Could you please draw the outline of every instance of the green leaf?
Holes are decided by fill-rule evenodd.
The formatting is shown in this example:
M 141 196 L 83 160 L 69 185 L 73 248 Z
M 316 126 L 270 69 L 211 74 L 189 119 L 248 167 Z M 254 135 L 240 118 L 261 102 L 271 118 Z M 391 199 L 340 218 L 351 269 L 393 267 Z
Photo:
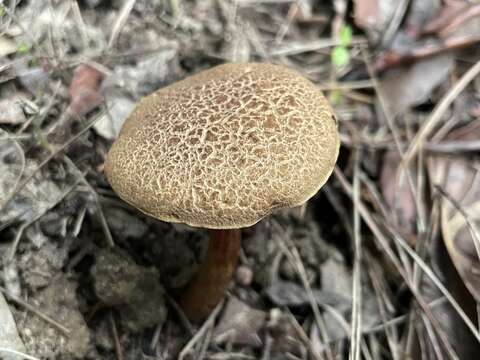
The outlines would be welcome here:
M 352 44 L 352 29 L 351 27 L 347 25 L 343 25 L 340 30 L 339 36 L 340 46 L 346 47 Z
M 342 102 L 343 98 L 343 94 L 342 94 L 341 90 L 337 89 L 333 90 L 332 90 L 329 95 L 329 100 L 332 105 L 338 105 Z
M 336 46 L 338 47 L 333 48 L 331 55 L 331 60 L 333 64 L 337 67 L 341 67 L 346 66 L 349 62 L 350 58 L 349 54 L 349 50 L 345 47 L 341 46 Z
M 29 52 L 30 50 L 30 45 L 27 43 L 22 41 L 22 42 L 19 43 L 17 47 L 17 52 L 20 54 L 25 54 Z

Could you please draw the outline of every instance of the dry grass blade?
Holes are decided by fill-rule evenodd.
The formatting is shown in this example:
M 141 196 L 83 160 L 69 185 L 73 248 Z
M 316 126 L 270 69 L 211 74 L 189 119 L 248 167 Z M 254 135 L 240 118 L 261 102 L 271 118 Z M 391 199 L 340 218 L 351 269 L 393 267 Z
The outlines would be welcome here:
M 276 239 L 280 247 L 299 276 L 307 293 L 310 305 L 312 309 L 317 326 L 323 338 L 324 343 L 329 343 L 329 337 L 322 316 L 320 312 L 319 305 L 316 300 L 311 287 L 309 283 L 305 268 L 297 249 L 284 235 Z M 278 230 L 278 234 L 285 234 L 285 231 L 279 223 L 272 219 L 272 223 Z M 325 349 L 327 359 L 334 359 L 332 351 L 328 345 Z M 323 358 L 314 348 L 310 346 L 313 356 L 317 359 L 321 359 Z M 291 249 L 286 245 L 289 244 Z
M 402 167 L 400 166 L 404 163 L 405 155 L 401 136 L 396 126 L 392 115 L 388 109 L 387 103 L 385 97 L 379 84 L 373 68 L 369 60 L 368 52 L 363 49 L 362 54 L 363 60 L 367 68 L 370 77 L 374 85 L 375 90 L 377 94 L 380 105 L 387 121 L 388 128 L 392 134 L 396 149 L 399 155 L 402 160 L 400 164 L 396 181 L 397 185 L 401 185 L 401 182 L 405 180 L 403 177 L 399 176 L 403 172 L 399 170 L 405 170 L 407 182 L 411 192 L 414 196 L 415 204 L 419 215 L 422 215 L 420 202 L 421 198 L 418 196 L 414 183 L 411 169 L 406 166 Z M 422 216 L 418 216 L 417 223 L 418 221 L 418 230 L 422 233 L 424 228 L 425 220 Z
M 458 303 L 453 297 L 445 286 L 441 282 L 438 278 L 433 272 L 431 268 L 418 256 L 399 235 L 395 234 L 394 238 L 399 244 L 407 253 L 419 266 L 446 298 L 450 303 L 472 333 L 480 344 L 480 332 L 466 314 Z
M 32 116 L 24 122 L 16 132 L 16 135 L 22 135 L 26 129 L 28 129 L 30 125 L 34 122 L 38 124 L 42 124 L 45 120 L 49 114 L 51 109 L 53 108 L 56 102 L 58 102 L 58 97 L 61 87 L 61 82 L 56 82 L 55 86 L 53 90 L 53 94 L 49 98 L 48 102 L 39 112 L 36 116 Z
M 368 329 L 364 329 L 362 332 L 363 335 L 370 334 L 385 331 L 387 327 L 390 327 L 404 323 L 408 320 L 409 316 L 407 313 L 406 315 L 402 315 L 387 321 L 383 324 L 378 325 Z M 445 297 L 441 297 L 427 304 L 429 307 L 433 308 L 436 306 L 444 304 L 447 301 Z
M 296 2 L 296 0 L 237 0 L 238 6 L 256 6 L 264 4 L 283 4 Z
M 325 83 L 320 83 L 318 87 L 319 87 L 319 89 L 323 91 L 340 90 L 349 90 L 366 89 L 374 87 L 376 85 L 370 80 L 360 80 L 356 81 L 335 82 Z
M 386 47 L 391 43 L 393 39 L 396 34 L 401 23 L 404 19 L 404 16 L 406 12 L 410 2 L 409 0 L 401 0 L 397 2 L 397 3 L 393 18 L 389 23 L 389 25 L 386 30 L 383 36 L 381 41 L 383 46 Z
M 213 325 L 217 316 L 222 308 L 224 302 L 219 303 L 202 326 L 197 332 L 185 346 L 180 353 L 178 357 L 179 360 L 183 360 L 190 353 L 193 348 L 202 337 L 208 333 L 208 331 Z
M 309 41 L 286 43 L 282 46 L 272 50 L 267 54 L 270 56 L 285 56 L 299 54 L 312 51 L 315 51 L 340 45 L 340 40 L 333 40 L 329 38 L 325 38 L 321 39 Z M 364 37 L 354 37 L 352 40 L 352 45 L 359 45 L 368 43 Z
M 361 265 L 362 257 L 360 219 L 358 207 L 360 196 L 360 183 L 359 176 L 360 152 L 358 149 L 355 153 L 355 165 L 353 189 L 353 196 L 354 214 L 353 218 L 354 238 L 354 247 L 355 251 L 354 256 L 353 281 L 352 308 L 352 328 L 349 359 L 352 360 L 360 360 L 361 338 L 362 308 Z
M 256 360 L 259 358 L 252 356 L 248 355 L 237 352 L 230 352 L 228 353 L 223 352 L 215 354 L 209 356 L 208 359 L 211 360 Z
M 207 330 L 207 332 L 202 343 L 197 355 L 196 360 L 203 360 L 205 357 L 210 343 L 212 339 L 213 330 L 213 326 L 210 326 Z
M 35 174 L 59 154 L 67 148 L 89 130 L 97 121 L 101 119 L 105 112 L 102 112 L 84 128 L 75 135 L 70 139 L 60 146 L 55 150 L 45 159 L 41 162 L 38 166 L 29 176 L 19 183 L 15 190 L 0 203 L 0 211 L 4 209 L 6 205 L 10 202 L 20 189 L 21 190 L 35 175 Z
M 392 356 L 393 359 L 395 360 L 399 359 L 398 349 L 398 333 L 392 321 L 388 319 L 388 314 L 387 307 L 385 299 L 387 295 L 381 293 L 385 293 L 382 288 L 380 276 L 378 266 L 375 262 L 375 260 L 368 256 L 366 261 L 368 274 L 374 290 L 376 294 L 376 297 L 379 310 L 383 325 L 383 327 Z M 404 317 L 405 320 L 408 317 Z
M 438 320 L 435 318 L 427 304 L 419 292 L 417 288 L 408 275 L 391 247 L 387 238 L 360 199 L 359 204 L 359 211 L 361 216 L 372 232 L 379 244 L 393 264 L 398 272 L 401 276 L 412 293 L 417 302 L 431 323 L 435 324 L 435 328 L 444 347 L 450 359 L 459 359 L 448 340 L 444 332 L 439 325 Z M 352 198 L 353 194 L 352 186 L 348 182 L 340 169 L 336 168 L 334 172 L 341 184 L 347 194 Z M 463 315 L 463 319 L 471 325 L 473 325 L 466 315 L 446 289 L 442 287 L 448 295 L 447 299 L 452 303 L 456 304 L 456 310 Z M 433 278 L 436 286 L 442 286 L 436 276 L 431 271 L 427 274 Z M 415 254 L 414 260 L 424 265 L 429 270 L 424 261 Z M 395 241 L 399 244 L 404 243 L 408 249 L 407 252 L 412 257 L 412 251 L 404 241 Z M 473 326 L 470 330 L 480 339 L 478 332 Z
M 129 15 L 135 4 L 136 0 L 128 0 L 124 2 L 119 15 L 112 29 L 109 40 L 107 45 L 107 49 L 111 49 L 112 48 L 128 18 Z
M 79 178 L 69 187 L 54 200 L 49 207 L 46 208 L 40 213 L 32 219 L 22 224 L 19 229 L 10 250 L 9 257 L 8 255 L 9 262 L 13 260 L 20 240 L 23 233 L 26 228 L 34 223 L 47 213 L 50 210 L 63 200 L 66 196 L 72 192 L 82 179 L 83 178 Z
M 165 297 L 168 303 L 173 309 L 176 313 L 181 323 L 191 336 L 195 335 L 194 329 L 191 323 L 180 306 L 171 295 L 167 292 L 166 291 L 165 296 Z M 153 339 L 152 342 L 153 344 Z
M 105 236 L 106 237 L 106 241 L 109 247 L 115 247 L 115 243 L 104 213 L 103 209 L 100 202 L 98 194 L 95 190 L 90 184 L 85 177 L 86 173 L 82 173 L 77 167 L 75 163 L 67 156 L 63 156 L 63 158 L 71 167 L 75 169 L 82 182 L 88 189 L 94 197 L 95 204 L 97 208 L 98 214 L 100 218 L 100 222 Z
M 465 208 L 458 202 L 444 189 L 438 185 L 435 185 L 435 189 L 442 195 L 446 202 L 442 204 L 442 230 L 444 243 L 449 253 L 453 263 L 466 286 L 477 302 L 480 301 L 480 289 L 478 288 L 479 278 L 478 274 L 480 267 L 480 233 L 475 221 L 471 214 L 475 214 L 480 207 L 476 204 L 469 207 Z M 467 256 L 459 251 L 455 242 L 456 235 L 465 227 L 468 229 L 475 253 L 472 252 L 471 257 Z M 449 210 L 453 208 L 457 211 L 454 216 L 449 215 Z
M 430 279 L 435 286 L 436 286 L 449 302 L 460 317 L 478 341 L 480 342 L 480 334 L 478 330 L 466 314 L 458 303 L 433 272 L 432 270 L 416 252 L 412 250 L 406 242 L 394 229 L 390 228 L 390 231 L 392 231 L 394 239 L 399 245 L 415 262 L 419 267 Z M 409 287 L 411 286 L 410 281 L 411 280 L 405 281 Z M 415 283 L 415 290 L 414 295 L 417 290 L 416 284 Z
M 0 285 L 0 290 L 5 296 L 7 298 L 14 302 L 23 307 L 27 310 L 33 313 L 53 326 L 63 333 L 64 335 L 69 336 L 70 330 L 65 327 L 53 319 L 46 315 L 41 312 L 31 305 L 19 298 L 14 295 L 10 294 L 7 290 Z
M 74 1 L 72 1 L 71 6 L 72 6 L 73 16 L 77 26 L 79 30 L 80 36 L 82 41 L 82 45 L 85 50 L 88 46 L 89 38 L 87 31 L 87 28 L 82 16 L 82 15 L 78 2 Z
M 0 353 L 4 353 L 21 357 L 22 359 L 33 360 L 41 360 L 37 358 L 17 351 L 2 347 L 0 347 Z
M 115 319 L 112 312 L 110 312 L 108 317 L 113 337 L 115 346 L 115 351 L 117 359 L 118 360 L 124 360 L 122 348 L 121 346 Z
M 261 360 L 270 360 L 271 355 L 271 351 L 273 342 L 273 338 L 268 334 L 267 333 L 265 340 L 263 352 Z
M 444 359 L 443 353 L 435 335 L 435 333 L 432 327 L 432 324 L 426 319 L 424 315 L 422 315 L 421 318 L 422 321 L 426 330 L 427 334 L 429 337 L 429 342 L 431 345 L 435 354 L 435 359 L 442 360 Z
M 425 144 L 425 149 L 437 153 L 442 154 L 446 154 L 466 152 L 478 152 L 480 149 L 480 140 L 472 140 L 470 141 L 452 141 L 437 143 L 429 143 Z
M 480 60 L 474 65 L 472 66 L 452 88 L 448 91 L 437 105 L 429 116 L 424 122 L 406 152 L 403 160 L 402 161 L 402 167 L 407 168 L 408 164 L 422 147 L 427 138 L 440 120 L 448 108 L 457 97 L 466 87 L 472 80 L 480 74 Z

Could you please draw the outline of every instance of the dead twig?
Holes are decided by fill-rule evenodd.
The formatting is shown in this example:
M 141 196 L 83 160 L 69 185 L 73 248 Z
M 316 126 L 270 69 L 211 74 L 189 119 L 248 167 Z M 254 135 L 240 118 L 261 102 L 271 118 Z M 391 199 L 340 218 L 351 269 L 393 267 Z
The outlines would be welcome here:
M 405 153 L 404 159 L 402 161 L 402 168 L 406 169 L 408 165 L 423 146 L 426 140 L 449 107 L 456 98 L 466 87 L 469 83 L 479 75 L 480 71 L 480 61 L 479 61 L 471 67 L 462 77 L 443 97 L 423 124 L 412 141 L 411 144 Z
M 76 165 L 68 156 L 64 155 L 63 157 L 66 162 L 72 167 L 77 170 L 77 172 L 80 177 L 81 182 L 85 185 L 93 196 L 100 220 L 101 225 L 103 231 L 106 238 L 107 245 L 112 248 L 115 247 L 115 243 L 104 213 L 97 193 L 93 187 L 90 184 L 85 177 L 86 173 L 82 173 L 77 167 Z
M 476 339 L 480 342 L 480 333 L 455 299 L 433 272 L 433 271 L 417 253 L 411 249 L 405 240 L 391 227 L 388 229 L 392 232 L 394 239 L 405 252 L 415 261 L 423 272 L 429 277 L 432 282 L 441 292 L 464 322 Z M 438 323 L 421 296 L 409 277 L 408 278 L 400 265 L 397 258 L 389 245 L 385 236 L 365 206 L 360 201 L 359 210 L 362 217 L 387 255 L 392 261 L 422 309 L 429 317 L 430 322 Z M 348 195 L 352 197 L 352 188 L 338 168 L 335 168 L 334 172 Z
M 183 360 L 190 352 L 197 343 L 207 332 L 209 328 L 213 326 L 216 318 L 223 306 L 224 301 L 220 302 L 216 307 L 209 316 L 202 326 L 197 332 L 185 346 L 180 353 L 178 359 Z
M 286 43 L 283 45 L 271 50 L 268 54 L 268 56 L 285 56 L 299 54 L 312 51 L 315 51 L 340 45 L 340 40 L 333 40 L 329 38 L 320 39 L 311 41 L 307 41 Z M 363 37 L 353 37 L 351 45 L 356 45 L 367 44 L 367 40 Z
M 434 44 L 429 44 L 409 50 L 408 52 L 399 52 L 391 51 L 383 54 L 376 60 L 373 67 L 378 72 L 383 72 L 390 68 L 403 64 L 412 62 L 431 57 L 444 52 L 462 49 L 469 47 L 480 42 L 480 35 L 476 34 L 471 35 L 460 35 L 451 37 L 444 40 L 438 41 Z
M 406 272 L 398 258 L 390 246 L 386 236 L 374 220 L 367 208 L 359 200 L 359 213 L 374 235 L 379 244 L 393 264 L 414 296 L 417 302 L 431 323 L 435 324 L 435 328 L 444 348 L 450 359 L 459 359 L 455 351 L 449 342 L 437 319 L 433 314 L 410 277 Z M 394 237 L 396 242 L 415 261 L 430 278 L 454 307 L 476 338 L 480 341 L 480 334 L 467 316 L 452 296 L 422 259 L 416 254 L 397 233 Z M 347 194 L 352 198 L 353 194 L 352 186 L 348 182 L 341 171 L 337 166 L 334 172 Z M 395 231 L 393 228 L 389 231 Z
M 126 0 L 123 4 L 118 17 L 113 26 L 107 46 L 107 50 L 111 49 L 116 41 L 132 10 L 135 4 L 136 0 Z
M 115 350 L 117 360 L 124 360 L 122 348 L 120 342 L 117 329 L 116 323 L 112 312 L 110 312 L 108 316 L 109 321 L 112 332 L 113 340 L 114 338 Z
M 166 292 L 165 294 L 165 298 L 169 304 L 174 310 L 178 316 L 180 320 L 180 321 L 184 327 L 188 332 L 190 336 L 194 336 L 195 332 L 193 327 L 191 323 L 180 306 L 178 304 L 173 298 L 171 295 Z
M 41 360 L 37 358 L 21 352 L 6 348 L 2 347 L 0 347 L 0 353 L 4 353 L 17 356 L 20 358 L 30 360 Z
M 353 199 L 354 213 L 353 217 L 354 241 L 354 256 L 352 302 L 352 310 L 351 321 L 352 325 L 349 359 L 352 360 L 360 360 L 361 340 L 361 332 L 362 314 L 361 316 L 362 302 L 361 273 L 362 269 L 361 266 L 362 258 L 361 237 L 360 218 L 358 209 L 358 205 L 360 198 L 360 182 L 359 177 L 360 155 L 359 156 L 360 150 L 355 151 L 354 179 L 353 182 Z
M 275 237 L 280 248 L 294 268 L 299 276 L 307 293 L 310 305 L 312 309 L 316 323 L 325 343 L 329 343 L 330 342 L 323 318 L 320 312 L 318 303 L 315 299 L 312 289 L 309 283 L 305 268 L 297 249 L 286 236 Z M 272 223 L 278 230 L 278 234 L 285 234 L 285 231 L 279 223 L 272 219 Z M 311 345 L 310 340 L 308 344 L 313 356 L 317 359 L 322 359 L 322 357 Z M 331 349 L 327 346 L 325 351 L 326 353 L 327 359 L 333 359 L 334 357 Z

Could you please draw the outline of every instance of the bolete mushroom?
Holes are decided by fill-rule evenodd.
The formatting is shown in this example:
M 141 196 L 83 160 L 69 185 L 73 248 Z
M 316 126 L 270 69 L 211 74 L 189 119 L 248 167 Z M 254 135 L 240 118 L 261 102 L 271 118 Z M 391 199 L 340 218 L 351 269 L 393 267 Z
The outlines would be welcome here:
M 109 182 L 120 197 L 146 214 L 163 221 L 183 223 L 195 227 L 210 229 L 209 247 L 204 262 L 180 299 L 180 303 L 189 318 L 196 321 L 204 318 L 222 298 L 232 276 L 239 254 L 241 234 L 239 229 L 253 225 L 276 209 L 301 205 L 314 195 L 330 176 L 338 155 L 339 139 L 336 120 L 329 105 L 319 89 L 298 73 L 283 66 L 261 63 L 237 63 L 218 66 L 163 88 L 142 99 L 125 123 L 118 138 L 108 153 L 105 169 Z

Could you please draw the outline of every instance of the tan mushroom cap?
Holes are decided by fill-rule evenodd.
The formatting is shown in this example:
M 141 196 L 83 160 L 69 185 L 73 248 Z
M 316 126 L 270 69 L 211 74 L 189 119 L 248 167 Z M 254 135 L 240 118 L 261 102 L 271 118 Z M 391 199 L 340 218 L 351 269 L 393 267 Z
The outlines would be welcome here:
M 221 65 L 168 86 L 142 99 L 125 123 L 118 138 L 108 153 L 105 169 L 109 182 L 120 197 L 150 216 L 164 221 L 185 223 L 192 226 L 216 229 L 226 229 L 246 227 L 256 223 L 276 208 L 293 207 L 304 203 L 317 192 L 330 176 L 338 155 L 339 139 L 336 121 L 326 100 L 316 86 L 296 72 L 283 66 L 257 63 Z

